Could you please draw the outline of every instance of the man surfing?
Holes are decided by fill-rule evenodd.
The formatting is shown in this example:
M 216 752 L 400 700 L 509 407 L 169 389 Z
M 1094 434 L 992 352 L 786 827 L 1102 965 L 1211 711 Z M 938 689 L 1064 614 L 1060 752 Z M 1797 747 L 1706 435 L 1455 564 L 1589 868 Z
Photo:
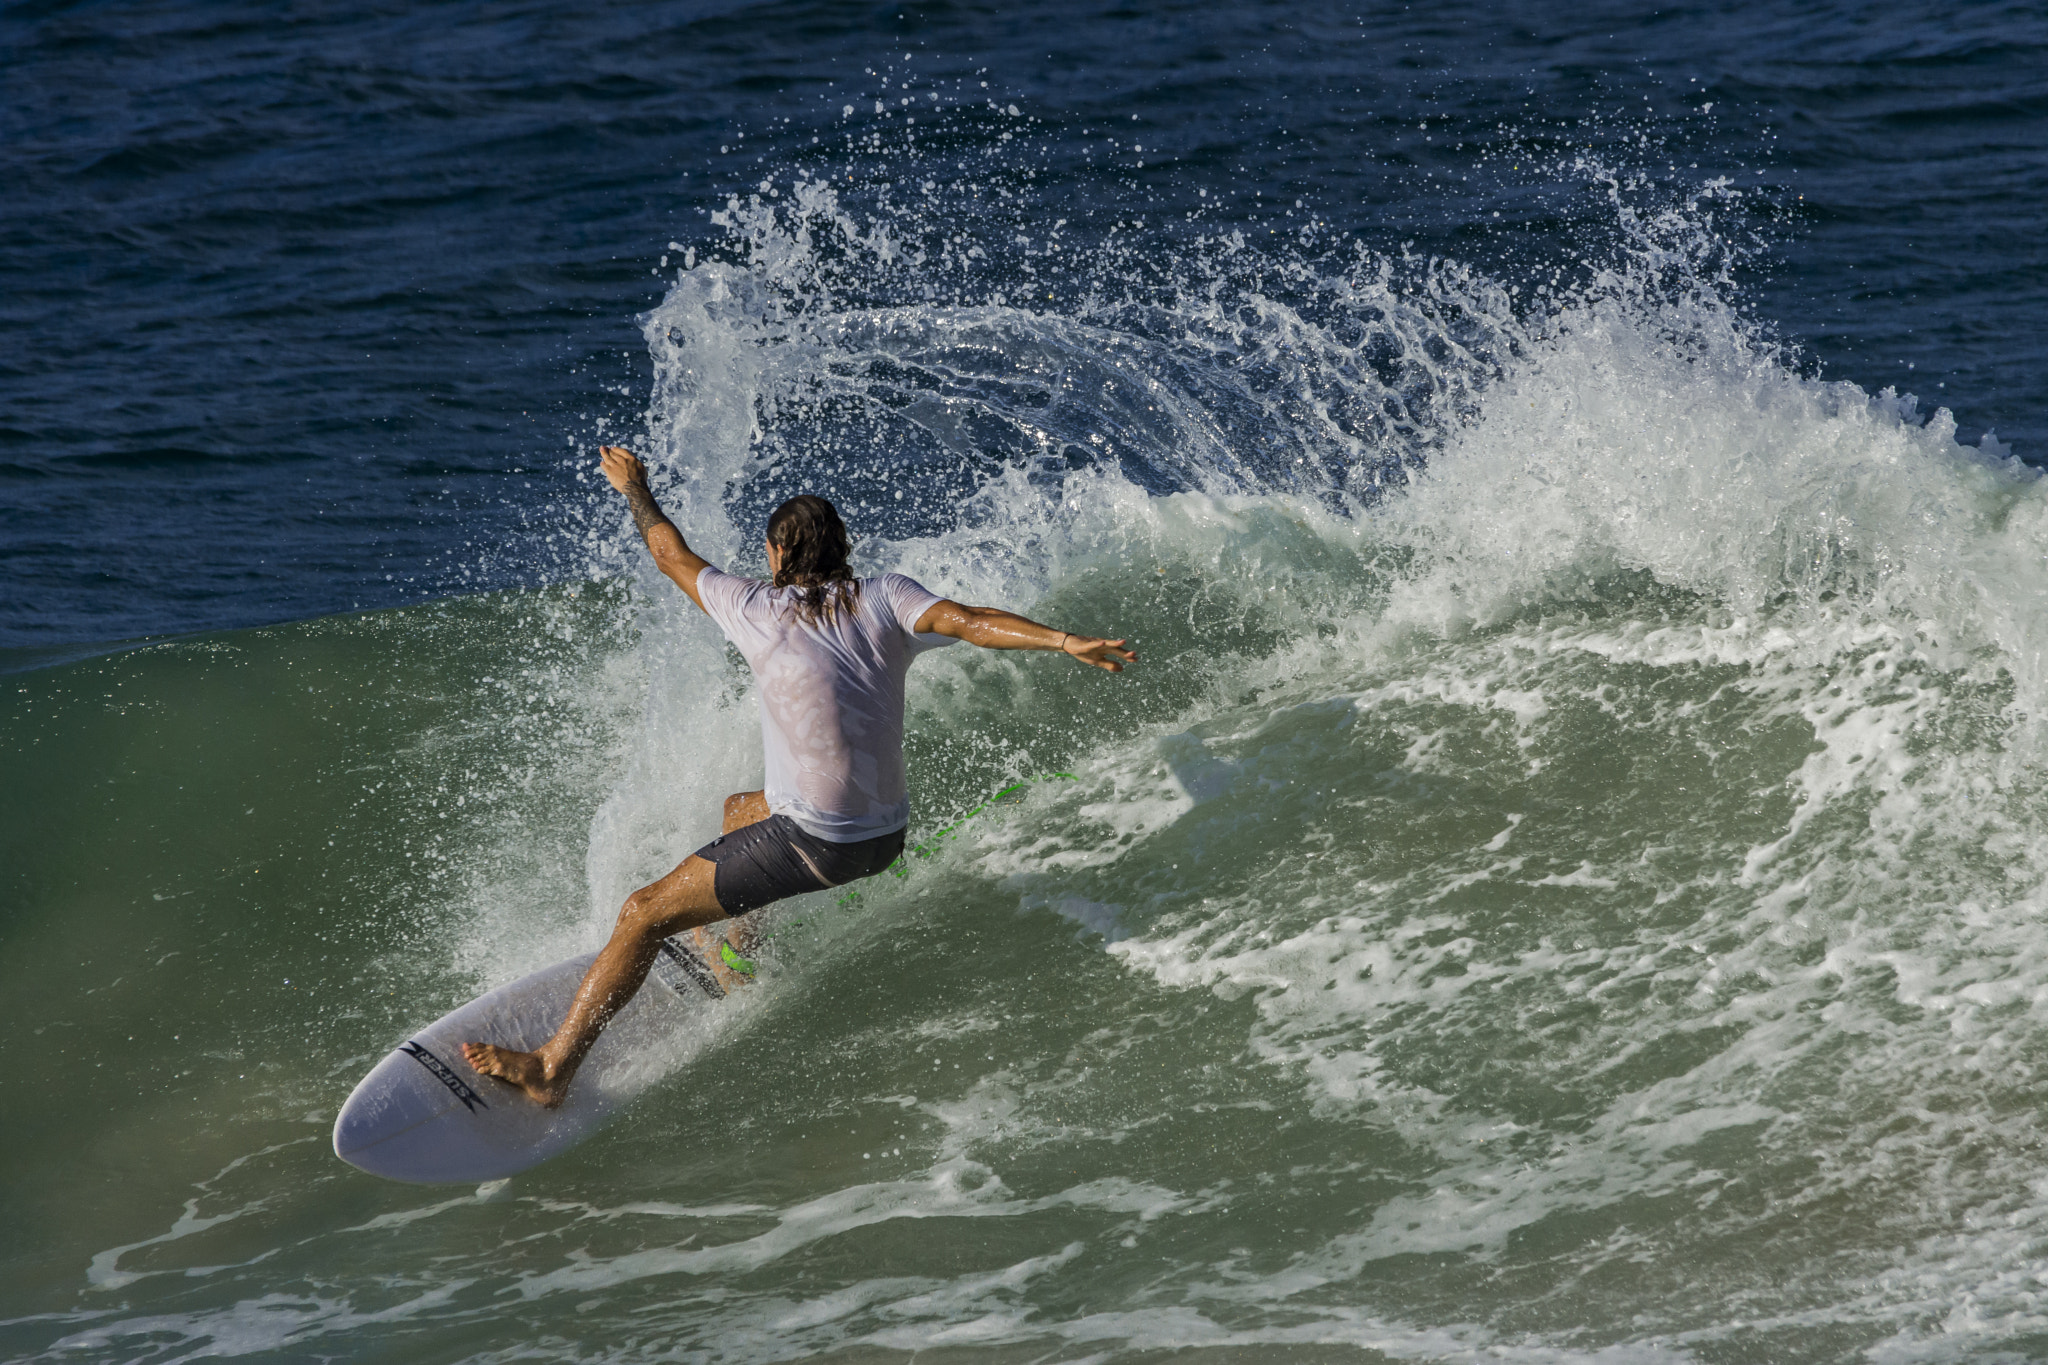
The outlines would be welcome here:
M 999 608 L 965 606 L 938 596 L 902 574 L 856 580 L 848 569 L 849 535 L 834 506 L 820 496 L 800 495 L 782 504 L 767 521 L 766 546 L 771 582 L 728 575 L 696 554 L 655 502 L 641 462 L 623 447 L 600 447 L 603 474 L 624 497 L 656 565 L 711 618 L 747 661 L 759 685 L 766 764 L 765 788 L 726 798 L 722 833 L 659 880 L 627 896 L 610 939 L 582 980 L 564 1023 L 537 1052 L 521 1052 L 479 1041 L 463 1045 L 464 1056 L 477 1072 L 509 1082 L 546 1107 L 560 1105 L 581 1062 L 608 1022 L 640 989 L 666 937 L 744 915 L 785 897 L 833 887 L 882 872 L 901 854 L 909 813 L 902 742 L 906 673 L 917 654 L 961 639 L 983 648 L 1050 650 L 1113 673 L 1137 659 L 1123 641 L 1060 632 Z

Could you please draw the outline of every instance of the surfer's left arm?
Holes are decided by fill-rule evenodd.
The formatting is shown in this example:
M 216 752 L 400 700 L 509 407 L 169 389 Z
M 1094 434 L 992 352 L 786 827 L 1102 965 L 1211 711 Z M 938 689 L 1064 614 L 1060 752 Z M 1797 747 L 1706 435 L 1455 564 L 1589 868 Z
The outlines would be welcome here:
M 659 570 L 678 585 L 701 609 L 703 605 L 698 589 L 698 574 L 710 564 L 690 548 L 682 535 L 653 497 L 643 464 L 623 446 L 601 446 L 600 451 L 602 471 L 613 487 L 625 497 L 636 524 Z
M 918 633 L 935 633 L 962 640 L 982 648 L 1060 651 L 1084 664 L 1116 673 L 1137 659 L 1136 652 L 1124 648 L 1125 639 L 1109 639 L 1056 630 L 1000 608 L 967 606 L 943 599 L 926 610 L 914 626 Z

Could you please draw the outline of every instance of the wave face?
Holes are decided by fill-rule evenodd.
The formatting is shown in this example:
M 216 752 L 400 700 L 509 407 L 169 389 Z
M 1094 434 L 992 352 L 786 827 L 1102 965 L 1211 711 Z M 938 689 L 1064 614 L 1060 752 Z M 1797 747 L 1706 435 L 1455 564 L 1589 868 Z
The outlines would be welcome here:
M 682 266 L 645 325 L 656 374 L 645 441 L 670 511 L 712 559 L 758 569 L 761 515 L 791 491 L 828 488 L 854 523 L 862 566 L 1140 643 L 1142 667 L 1112 679 L 1048 658 L 943 651 L 913 671 L 911 764 L 924 856 L 846 905 L 817 897 L 777 911 L 758 990 L 685 1040 L 632 1114 L 575 1153 L 508 1186 L 430 1194 L 363 1182 L 324 1151 L 334 1099 L 409 1019 L 600 938 L 620 897 L 709 835 L 722 797 L 760 774 L 750 678 L 595 500 L 556 568 L 613 581 L 166 646 L 24 678 L 9 722 L 30 762 L 9 857 L 52 907 L 108 917 L 74 969 L 53 918 L 5 971 L 60 1042 L 12 1038 L 52 1116 L 21 1141 L 31 1158 L 85 1140 L 144 1191 L 125 1207 L 6 1176 L 40 1261 L 4 1339 L 21 1360 L 422 1355 L 458 1360 L 1129 1359 L 1179 1349 L 1198 1359 L 1950 1360 L 2037 1351 L 2047 1203 L 2038 1133 L 2048 942 L 2041 768 L 2048 501 L 2036 476 L 1910 398 L 1805 376 L 1728 302 L 1723 185 L 1654 212 L 1611 186 L 1614 251 L 1533 279 L 1317 237 L 1259 250 L 1219 230 L 1137 288 L 1109 288 L 1151 244 L 1139 226 L 1072 261 L 1054 228 L 997 240 L 965 202 L 856 214 L 822 182 L 783 180 L 727 207 L 725 247 Z M 150 1025 L 174 998 L 207 1003 L 203 1060 Z M 39 836 L 116 793 L 103 848 Z M 1009 242 L 1008 274 L 963 291 L 948 262 Z M 208 913 L 164 929 L 144 897 L 203 896 Z M 994 790 L 1041 779 L 937 839 Z

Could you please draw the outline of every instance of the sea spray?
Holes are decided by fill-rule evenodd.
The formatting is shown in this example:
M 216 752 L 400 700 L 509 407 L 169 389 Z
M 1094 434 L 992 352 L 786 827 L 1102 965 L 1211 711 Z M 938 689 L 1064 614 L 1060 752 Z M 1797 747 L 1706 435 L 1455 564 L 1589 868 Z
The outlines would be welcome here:
M 102 1272 L 59 1319 L 11 1322 L 26 1358 L 424 1349 L 466 1359 L 545 1349 L 622 1362 L 688 1353 L 734 1362 L 930 1348 L 1103 1356 L 1196 1347 L 1455 1359 L 1930 1358 L 2026 1347 L 2037 1327 L 2039 1013 L 2048 985 L 2036 745 L 2041 511 L 2035 478 L 1902 397 L 1819 381 L 1746 320 L 1722 270 L 1721 188 L 1621 222 L 1613 250 L 1543 274 L 1335 239 L 1306 215 L 1286 235 L 1218 222 L 1169 247 L 1135 204 L 1087 242 L 940 188 L 859 206 L 818 178 L 748 192 L 645 322 L 656 372 L 641 449 L 678 524 L 713 560 L 758 573 L 761 514 L 786 494 L 821 487 L 849 513 L 863 570 L 903 569 L 946 594 L 1137 639 L 1144 662 L 1115 679 L 1048 657 L 940 651 L 911 673 L 912 839 L 928 841 L 991 791 L 1031 774 L 1072 773 L 972 822 L 911 877 L 865 883 L 858 914 L 799 900 L 768 918 L 807 919 L 717 1025 L 650 1056 L 647 1093 L 611 1131 L 485 1201 L 356 1185 L 300 1130 L 350 1058 L 247 1074 L 257 1036 L 217 1038 L 203 1184 L 73 1258 Z M 500 624 L 487 680 L 381 728 L 373 715 L 318 778 L 367 783 L 456 757 L 393 822 L 536 779 L 459 843 L 438 825 L 414 934 L 357 973 L 383 983 L 453 961 L 435 989 L 454 995 L 600 941 L 621 899 L 716 832 L 721 797 L 760 781 L 751 680 L 707 622 L 652 569 L 608 492 L 566 527 L 560 576 L 622 580 L 625 597 Z M 429 850 L 367 839 L 331 868 L 388 890 Z M 398 1017 L 327 1005 L 321 1035 L 373 1058 Z M 133 708 L 170 706 L 164 656 L 136 656 Z M 520 651 L 564 628 L 591 647 L 559 670 Z M 270 636 L 236 641 L 284 676 Z
M 824 295 L 725 318 L 756 346 L 754 464 L 728 478 L 728 503 L 751 508 L 758 483 L 850 473 L 865 558 L 971 599 L 1021 601 L 1142 638 L 1158 684 L 1091 725 L 1040 701 L 1026 661 L 935 660 L 920 671 L 913 711 L 973 740 L 924 750 L 920 793 L 943 804 L 962 767 L 1063 763 L 1079 780 L 980 830 L 941 898 L 996 897 L 1066 915 L 1140 977 L 1255 1005 L 1243 1042 L 1330 1122 L 1414 1154 L 1413 1184 L 1329 1235 L 1265 1292 L 1302 1312 L 1406 1255 L 1459 1256 L 1535 1285 L 1645 1258 L 1701 1268 L 1714 1299 L 1912 1332 L 1913 1305 L 1857 1286 L 1937 1204 L 2035 1220 L 2013 1188 L 2032 1071 L 2011 1065 L 2037 1035 L 2026 1006 L 2047 989 L 2032 720 L 2039 712 L 2039 482 L 1995 443 L 1959 447 L 1949 415 L 1804 375 L 1731 305 L 1703 211 L 1629 220 L 1620 257 L 1528 305 L 1466 265 L 1371 256 L 1327 277 L 1303 263 L 1233 277 L 1228 236 L 1169 290 L 1098 294 L 1076 313 L 1048 316 L 1002 304 L 873 309 Z M 1861 1252 L 1809 1236 L 1808 1222 L 1873 1230 Z M 944 931 L 881 897 L 890 936 Z M 1005 1097 L 1012 1145 L 1038 1103 L 1028 1087 Z M 766 209 L 747 219 L 754 243 L 795 241 Z M 1660 1282 L 1669 1321 L 1713 1311 Z M 797 254 L 750 261 L 773 284 Z M 830 195 L 814 191 L 799 210 L 832 219 Z M 929 505 L 936 486 L 959 510 L 951 525 Z M 1472 1299 L 1459 1315 L 1514 1321 Z

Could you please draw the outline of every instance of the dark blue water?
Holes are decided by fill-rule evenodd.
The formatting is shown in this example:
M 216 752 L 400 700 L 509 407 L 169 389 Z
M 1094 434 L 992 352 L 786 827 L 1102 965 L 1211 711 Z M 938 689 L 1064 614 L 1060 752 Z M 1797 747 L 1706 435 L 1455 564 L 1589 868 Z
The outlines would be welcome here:
M 2048 15 L 2032 5 L 1932 6 L 1485 6 L 792 4 L 9 4 L 0 20 L 0 644 L 18 651 L 303 617 L 551 575 L 544 537 L 560 506 L 584 501 L 576 450 L 639 421 L 649 365 L 635 317 L 661 297 L 668 242 L 711 252 L 724 235 L 708 214 L 764 177 L 831 173 L 848 205 L 877 204 L 897 181 L 1001 170 L 1019 223 L 1068 218 L 1082 252 L 1117 220 L 1143 218 L 1121 241 L 1165 263 L 1195 234 L 1240 225 L 1254 244 L 1308 218 L 1383 252 L 1448 253 L 1505 279 L 1596 248 L 1608 225 L 1596 184 L 1558 169 L 1578 149 L 1681 193 L 1721 176 L 1747 191 L 1722 235 L 1754 246 L 1735 267 L 1742 306 L 1799 350 L 1798 364 L 1874 391 L 1892 384 L 1953 410 L 1965 440 L 1991 427 L 2026 460 L 2047 455 Z M 1004 287 L 1009 263 L 991 252 L 957 284 L 970 297 Z M 867 154 L 878 128 L 894 153 Z
M 1928 1362 L 2048 1358 L 2048 779 L 2048 482 L 2000 452 L 2048 464 L 2048 13 L 2035 8 L 1486 6 L 634 6 L 22 4 L 0 9 L 0 755 L 0 1360 L 49 1361 L 1021 1362 Z M 636 1104 L 584 1145 L 502 1186 L 423 1190 L 375 1180 L 333 1159 L 328 1132 L 349 1088 L 408 1031 L 479 991 L 601 943 L 623 898 L 713 835 L 724 795 L 761 782 L 750 676 L 649 564 L 589 447 L 633 441 L 693 544 L 746 570 L 766 507 L 805 487 L 841 501 L 866 565 L 1144 644 L 1144 664 L 1116 678 L 1035 657 L 943 650 L 910 675 L 911 874 L 775 910 L 756 989 L 681 1016 L 644 1051 Z

